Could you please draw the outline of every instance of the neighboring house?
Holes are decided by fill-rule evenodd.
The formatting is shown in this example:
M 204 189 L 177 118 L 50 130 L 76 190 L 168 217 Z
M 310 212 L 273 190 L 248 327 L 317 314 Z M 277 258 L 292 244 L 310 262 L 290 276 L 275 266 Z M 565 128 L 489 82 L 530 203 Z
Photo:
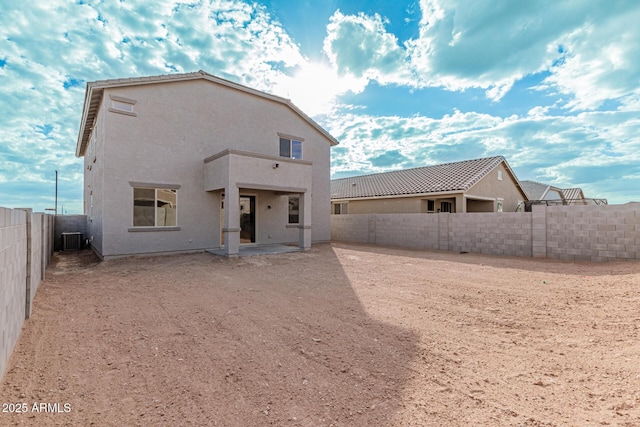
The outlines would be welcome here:
M 451 163 L 331 180 L 331 191 L 332 214 L 405 213 L 426 213 L 449 212 L 457 213 L 472 212 L 515 212 L 527 198 L 517 178 L 504 157 L 498 156 Z
M 586 198 L 581 188 L 570 188 L 564 189 L 534 181 L 525 180 L 520 182 L 530 198 L 527 204 L 527 210 L 530 210 L 530 205 L 535 204 L 558 205 L 556 204 L 569 205 L 605 204 L 607 204 L 606 199 L 592 199 Z
M 338 142 L 287 99 L 261 92 L 200 71 L 193 73 L 96 81 L 87 84 L 76 155 L 84 158 L 84 209 L 88 219 L 88 238 L 91 246 L 103 259 L 133 254 L 163 253 L 224 248 L 226 254 L 237 254 L 241 245 L 296 243 L 305 250 L 313 242 L 330 240 L 329 212 L 330 148 Z

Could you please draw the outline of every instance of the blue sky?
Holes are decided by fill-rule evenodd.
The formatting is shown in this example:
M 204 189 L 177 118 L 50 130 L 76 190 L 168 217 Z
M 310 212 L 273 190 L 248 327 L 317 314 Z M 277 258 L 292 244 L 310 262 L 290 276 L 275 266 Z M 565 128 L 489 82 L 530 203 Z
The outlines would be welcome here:
M 70 213 L 82 213 L 82 161 L 74 157 L 86 81 L 202 70 L 265 91 L 289 98 L 341 142 L 332 152 L 333 178 L 503 154 L 520 180 L 534 180 L 562 187 L 582 187 L 587 197 L 607 198 L 611 204 L 640 200 L 640 25 L 640 1 L 594 1 L 429 0 L 407 1 L 359 0 L 265 0 L 250 2 L 235 0 L 119 0 L 21 0 L 0 0 L 0 207 L 32 207 L 39 212 L 54 206 L 55 170 L 59 171 L 59 207 Z

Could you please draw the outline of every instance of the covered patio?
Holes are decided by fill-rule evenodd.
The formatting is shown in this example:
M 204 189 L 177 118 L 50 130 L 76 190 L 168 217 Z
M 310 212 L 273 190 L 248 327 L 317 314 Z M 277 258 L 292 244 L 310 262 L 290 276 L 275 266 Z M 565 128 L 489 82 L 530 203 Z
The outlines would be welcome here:
M 260 246 L 268 247 L 286 242 L 273 242 L 266 246 L 265 242 L 255 241 L 256 245 L 248 246 L 241 246 L 241 195 L 253 191 L 270 191 L 274 194 L 298 196 L 298 222 L 293 226 L 298 228 L 298 247 L 301 251 L 311 247 L 311 190 L 312 163 L 308 161 L 265 155 L 264 154 L 227 149 L 204 160 L 204 183 L 205 191 L 221 191 L 224 195 L 223 225 L 221 230 L 223 245 L 217 252 L 221 252 L 225 255 L 241 255 L 241 249 L 246 254 Z M 281 223 L 268 225 L 275 228 L 293 227 L 283 219 Z

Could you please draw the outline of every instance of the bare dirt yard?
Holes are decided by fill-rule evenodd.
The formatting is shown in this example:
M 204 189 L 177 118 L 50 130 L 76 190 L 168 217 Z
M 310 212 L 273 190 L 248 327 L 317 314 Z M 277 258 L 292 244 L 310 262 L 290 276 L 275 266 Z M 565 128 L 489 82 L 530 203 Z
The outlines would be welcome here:
M 308 252 L 229 259 L 206 254 L 122 259 L 99 264 L 89 252 L 57 254 L 36 297 L 33 317 L 26 323 L 0 387 L 0 425 L 199 426 L 640 426 L 640 263 L 576 263 L 439 252 L 414 251 L 332 243 L 316 245 Z M 26 411 L 16 414 L 17 403 Z

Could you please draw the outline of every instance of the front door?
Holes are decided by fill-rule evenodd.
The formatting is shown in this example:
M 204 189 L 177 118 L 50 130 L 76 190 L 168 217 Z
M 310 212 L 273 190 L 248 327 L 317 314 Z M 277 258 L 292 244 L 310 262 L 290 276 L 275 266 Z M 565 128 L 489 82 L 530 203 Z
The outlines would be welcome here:
M 246 244 L 255 243 L 255 225 L 256 221 L 255 212 L 255 196 L 240 195 L 240 244 Z M 224 246 L 224 234 L 222 230 L 224 226 L 224 216 L 225 196 L 223 193 L 221 197 L 220 226 L 221 245 Z

